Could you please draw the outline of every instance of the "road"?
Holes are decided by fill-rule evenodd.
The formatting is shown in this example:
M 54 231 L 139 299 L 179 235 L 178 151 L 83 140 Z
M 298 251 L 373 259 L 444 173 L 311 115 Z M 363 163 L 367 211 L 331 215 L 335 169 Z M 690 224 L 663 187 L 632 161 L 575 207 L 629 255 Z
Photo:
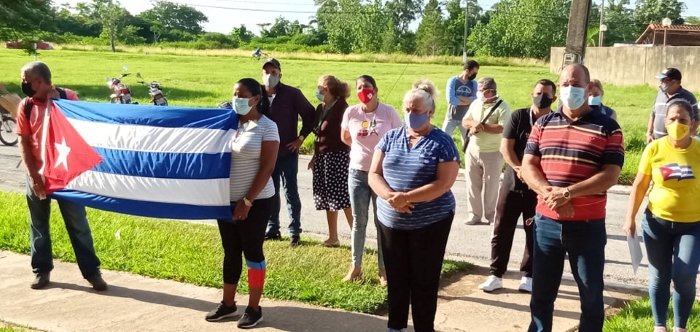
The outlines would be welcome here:
M 642 248 L 645 257 L 636 274 L 633 273 L 626 239 L 621 230 L 626 211 L 628 196 L 624 194 L 609 194 L 607 206 L 607 226 L 608 240 L 606 248 L 606 256 L 605 277 L 607 281 L 628 285 L 646 286 L 648 278 L 646 255 L 644 248 Z M 470 226 L 466 225 L 466 185 L 461 174 L 452 189 L 457 199 L 457 210 L 447 247 L 447 254 L 449 258 L 462 260 L 485 266 L 489 264 L 492 227 L 484 225 Z M 312 197 L 312 172 L 307 170 L 308 158 L 302 156 L 300 160 L 299 187 L 302 203 L 302 227 L 305 235 L 315 235 L 320 238 L 328 231 L 324 212 L 315 210 Z M 0 146 L 0 190 L 20 192 L 24 192 L 25 185 L 22 167 L 16 168 L 20 159 L 17 147 Z M 524 234 L 520 226 L 516 232 L 509 268 L 517 271 L 524 247 Z M 350 231 L 341 215 L 339 222 L 339 234 L 343 243 L 350 244 Z M 368 245 L 376 246 L 376 230 L 372 227 L 368 227 Z M 283 234 L 289 221 L 284 203 L 281 215 Z M 565 272 L 569 274 L 568 263 Z M 641 213 L 637 221 L 641 222 Z

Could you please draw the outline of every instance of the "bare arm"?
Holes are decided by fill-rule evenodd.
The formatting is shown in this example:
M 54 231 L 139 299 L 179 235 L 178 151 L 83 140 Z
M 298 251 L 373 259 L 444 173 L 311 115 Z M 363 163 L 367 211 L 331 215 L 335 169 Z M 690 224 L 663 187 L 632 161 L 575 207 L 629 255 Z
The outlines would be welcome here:
M 523 159 L 521 172 L 524 180 L 532 190 L 536 192 L 538 195 L 545 196 L 547 193 L 547 187 L 552 185 L 547 181 L 545 176 L 540 166 L 540 162 L 541 158 L 530 154 L 525 154 Z
M 655 114 L 652 112 L 649 118 L 647 130 L 646 136 L 648 136 L 653 135 L 653 130 L 654 124 Z
M 521 168 L 522 164 L 518 159 L 516 155 L 514 150 L 515 140 L 511 139 L 504 138 L 501 140 L 500 151 L 504 159 L 509 166 L 514 169 Z
M 483 131 L 487 133 L 494 134 L 499 134 L 503 132 L 503 126 L 499 124 L 483 124 Z
M 250 188 L 245 197 L 252 201 L 256 199 L 260 193 L 266 186 L 274 170 L 279 147 L 279 141 L 263 141 L 261 145 L 260 168 L 254 179 Z
M 368 182 L 371 188 L 377 195 L 383 199 L 387 200 L 391 197 L 391 193 L 394 192 L 387 183 L 383 176 L 383 166 L 382 166 L 385 155 L 381 150 L 375 150 L 372 160 L 370 170 L 368 176 Z
M 572 185 L 568 188 L 571 194 L 571 197 L 578 197 L 599 194 L 607 190 L 618 182 L 621 170 L 620 166 L 612 164 L 604 164 L 600 172 L 597 173 L 588 179 Z
M 341 138 L 342 142 L 349 146 L 353 145 L 352 144 L 352 139 L 349 131 L 345 129 L 341 128 Z
M 438 163 L 435 181 L 405 193 L 406 197 L 406 201 L 413 203 L 426 202 L 434 200 L 449 191 L 456 181 L 460 165 L 457 161 L 447 161 L 445 162 Z
M 651 180 L 651 176 L 640 172 L 636 175 L 629 198 L 626 219 L 627 222 L 634 222 L 635 218 L 642 203 L 644 199 L 645 195 L 649 188 Z

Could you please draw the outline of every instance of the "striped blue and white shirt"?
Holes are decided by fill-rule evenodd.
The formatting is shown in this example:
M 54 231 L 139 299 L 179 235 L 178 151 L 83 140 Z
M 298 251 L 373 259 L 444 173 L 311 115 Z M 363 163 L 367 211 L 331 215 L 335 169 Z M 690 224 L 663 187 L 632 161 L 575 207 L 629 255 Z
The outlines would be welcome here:
M 375 149 L 384 151 L 383 175 L 390 188 L 397 192 L 407 192 L 418 188 L 437 180 L 437 165 L 442 162 L 459 161 L 459 153 L 451 137 L 439 129 L 435 128 L 430 133 L 419 140 L 414 147 L 409 147 L 409 137 L 406 126 L 391 130 L 383 137 Z M 396 229 L 409 230 L 421 228 L 447 218 L 455 209 L 455 200 L 453 192 L 449 191 L 439 197 L 429 202 L 415 203 L 411 214 L 397 212 L 388 202 L 381 198 L 377 197 L 378 219 L 385 226 Z

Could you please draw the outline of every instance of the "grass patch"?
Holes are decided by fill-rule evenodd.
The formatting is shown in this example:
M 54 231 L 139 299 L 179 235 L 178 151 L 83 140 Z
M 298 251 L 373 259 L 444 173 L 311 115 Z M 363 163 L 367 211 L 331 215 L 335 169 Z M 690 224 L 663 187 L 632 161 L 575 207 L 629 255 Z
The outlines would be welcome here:
M 650 300 L 646 298 L 630 302 L 629 305 L 618 314 L 607 319 L 604 326 L 603 332 L 641 332 L 652 331 L 655 324 L 652 313 Z M 692 313 L 687 326 L 687 330 L 692 331 L 700 330 L 700 304 L 696 301 L 693 306 Z M 669 310 L 668 321 L 669 331 L 672 331 L 673 325 L 673 309 L 670 305 Z
M 104 82 L 106 76 L 114 76 L 120 73 L 123 65 L 128 65 L 132 73 L 141 72 L 146 80 L 158 80 L 162 85 L 170 104 L 174 106 L 214 107 L 221 101 L 230 100 L 232 86 L 239 78 L 250 77 L 260 80 L 262 62 L 250 59 L 246 50 L 244 56 L 238 56 L 231 50 L 218 50 L 201 51 L 181 50 L 173 54 L 155 53 L 114 53 L 89 51 L 55 50 L 41 52 L 40 59 L 51 67 L 54 81 L 57 85 L 71 88 L 77 92 L 82 100 L 108 102 L 110 93 Z M 456 64 L 433 64 L 425 62 L 396 63 L 404 60 L 389 57 L 383 62 L 371 62 L 370 55 L 347 55 L 356 59 L 327 55 L 313 54 L 307 57 L 291 54 L 272 54 L 280 59 L 283 70 L 282 82 L 300 88 L 307 98 L 316 106 L 315 92 L 318 77 L 324 74 L 332 74 L 353 85 L 356 78 L 363 74 L 370 74 L 377 80 L 380 101 L 390 104 L 400 110 L 403 95 L 418 78 L 428 78 L 433 81 L 442 96 L 448 78 L 461 72 L 461 66 Z M 604 103 L 617 110 L 618 120 L 624 131 L 627 155 L 620 179 L 620 184 L 630 184 L 635 176 L 640 154 L 644 147 L 645 132 L 649 116 L 657 91 L 656 87 L 644 86 L 620 86 L 605 85 Z M 557 76 L 550 73 L 548 66 L 511 66 L 506 62 L 493 61 L 494 65 L 489 65 L 487 60 L 481 67 L 479 77 L 491 76 L 496 79 L 500 96 L 514 109 L 531 106 L 530 96 L 535 82 L 543 78 L 556 80 Z M 0 82 L 5 83 L 10 91 L 21 93 L 19 69 L 32 58 L 17 50 L 0 49 L 0 68 L 6 68 L 0 74 Z M 132 87 L 134 98 L 140 103 L 147 103 L 149 99 L 147 87 L 137 85 L 134 78 L 128 77 L 123 81 Z M 437 113 L 432 122 L 438 126 L 442 124 L 447 106 L 446 98 L 442 97 L 436 100 Z M 308 138 L 301 149 L 301 153 L 312 153 L 313 139 Z M 349 104 L 359 103 L 354 95 L 348 99 Z M 461 145 L 459 134 L 453 133 L 455 140 Z
M 104 269 L 124 271 L 161 279 L 167 279 L 211 287 L 222 287 L 222 277 L 221 264 L 223 256 L 218 229 L 208 225 L 168 220 L 151 219 L 88 209 L 88 214 L 93 234 L 96 251 Z M 318 246 L 319 242 L 302 237 L 303 247 L 290 249 L 288 241 L 265 242 L 264 250 L 268 267 L 264 296 L 274 299 L 290 300 L 366 313 L 381 313 L 385 309 L 386 289 L 378 284 L 377 259 L 376 252 L 371 250 L 365 255 L 364 280 L 354 283 L 344 283 L 340 282 L 350 265 L 350 251 L 348 247 L 328 248 Z M 24 195 L 0 191 L 0 200 L 4 204 L 3 212 L 0 216 L 0 248 L 26 254 L 30 253 L 28 214 Z M 54 258 L 75 263 L 75 257 L 57 205 L 54 201 L 51 219 L 51 229 Z M 442 273 L 451 274 L 471 268 L 468 263 L 446 261 Z M 248 286 L 244 275 L 239 285 L 239 292 L 247 294 Z

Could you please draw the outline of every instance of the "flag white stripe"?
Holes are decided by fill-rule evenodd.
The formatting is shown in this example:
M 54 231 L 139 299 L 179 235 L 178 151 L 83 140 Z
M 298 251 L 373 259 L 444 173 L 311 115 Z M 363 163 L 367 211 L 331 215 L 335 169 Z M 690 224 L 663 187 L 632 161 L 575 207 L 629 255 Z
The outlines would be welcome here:
M 91 171 L 87 171 L 72 180 L 65 188 L 108 197 L 153 202 L 210 206 L 216 206 L 229 205 L 229 178 L 194 180 L 139 177 Z
M 171 153 L 221 153 L 230 151 L 229 143 L 235 130 L 204 129 L 200 128 L 172 128 L 124 124 L 116 124 L 78 120 L 70 118 L 67 119 L 87 143 L 92 146 L 111 149 Z

